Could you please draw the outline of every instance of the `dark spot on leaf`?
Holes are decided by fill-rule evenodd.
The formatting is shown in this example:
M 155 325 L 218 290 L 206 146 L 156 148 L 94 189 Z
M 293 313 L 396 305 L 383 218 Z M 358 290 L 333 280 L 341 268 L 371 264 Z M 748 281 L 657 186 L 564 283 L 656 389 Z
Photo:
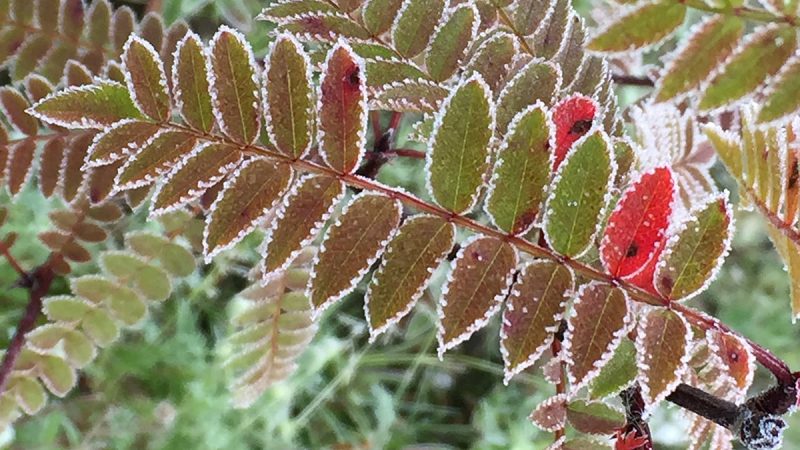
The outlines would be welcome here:
M 631 243 L 626 252 L 626 257 L 629 258 L 636 256 L 638 253 L 639 248 L 637 244 L 635 243 Z
M 674 284 L 674 280 L 670 277 L 665 277 L 661 279 L 661 284 L 666 290 L 671 291 Z
M 355 66 L 350 73 L 349 73 L 347 77 L 347 81 L 351 86 L 356 87 L 358 86 L 360 79 L 360 71 L 358 66 Z
M 583 135 L 591 129 L 592 124 L 592 120 L 577 120 L 572 126 L 569 133 L 574 134 Z
M 797 185 L 798 179 L 800 176 L 800 168 L 797 162 L 791 165 L 791 172 L 789 176 L 788 185 L 788 189 L 792 189 Z

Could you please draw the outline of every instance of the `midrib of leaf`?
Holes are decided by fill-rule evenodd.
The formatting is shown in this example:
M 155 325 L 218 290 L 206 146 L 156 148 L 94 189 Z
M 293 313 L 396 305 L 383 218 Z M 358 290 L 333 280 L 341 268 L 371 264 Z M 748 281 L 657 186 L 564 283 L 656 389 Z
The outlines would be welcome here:
M 540 315 L 540 312 L 547 297 L 549 292 L 557 271 L 557 269 L 552 271 L 544 291 L 539 302 L 538 303 L 534 312 L 532 322 L 536 322 Z M 526 332 L 526 337 L 523 339 L 524 345 L 520 346 L 515 353 L 514 362 L 516 367 L 518 364 L 519 358 L 522 353 L 522 348 L 524 348 L 531 342 L 530 335 Z
M 664 326 L 662 329 L 658 340 L 657 353 L 651 353 L 652 357 L 653 357 L 653 361 L 661 361 L 662 359 L 661 357 L 663 352 L 661 351 L 666 337 L 667 330 L 669 326 L 669 320 L 664 320 Z M 656 370 L 655 373 L 664 373 L 660 370 Z
M 570 249 L 573 241 L 574 233 L 582 207 L 586 184 L 583 181 L 580 185 L 580 194 L 577 203 L 577 207 L 573 208 L 572 222 L 566 245 L 566 249 Z M 581 170 L 586 169 L 582 161 L 581 166 Z M 581 177 L 585 182 L 588 177 L 587 176 Z
M 348 126 L 345 102 L 346 95 L 344 83 L 339 82 L 340 92 L 340 97 L 342 100 L 340 103 L 340 113 L 342 126 L 339 135 L 342 142 L 342 157 L 343 157 L 341 170 L 344 172 L 348 161 L 348 145 L 347 134 Z M 364 74 L 360 74 L 360 76 L 364 76 Z
M 447 229 L 447 223 L 443 223 L 433 236 L 428 242 L 412 264 L 408 267 L 400 279 L 398 286 L 391 294 L 389 298 L 388 304 L 393 304 L 395 298 L 401 286 L 406 284 L 409 275 L 414 269 L 420 261 L 425 253 L 428 251 L 433 242 L 435 242 L 443 230 Z M 386 312 L 384 307 L 383 313 Z
M 372 215 L 372 218 L 369 224 L 364 230 L 361 234 L 356 242 L 351 247 L 341 264 L 342 267 L 349 261 L 353 254 L 354 250 L 364 239 L 368 235 L 370 231 L 378 221 L 378 219 L 383 217 L 383 212 L 387 207 L 391 207 L 391 203 L 383 206 L 379 212 Z M 331 283 L 330 278 L 326 283 L 321 286 L 316 290 L 323 292 L 327 291 Z
M 296 120 L 294 109 L 293 98 L 293 88 L 291 75 L 291 71 L 287 69 L 286 73 L 288 94 L 288 103 L 289 113 L 292 120 L 290 121 L 292 140 L 292 150 L 293 156 L 297 150 L 297 132 L 295 124 Z
M 472 304 L 476 294 L 481 287 L 482 287 L 487 276 L 491 271 L 500 253 L 503 249 L 503 245 L 499 245 L 497 249 L 490 262 L 485 266 L 480 278 L 478 282 L 469 297 L 467 304 Z M 463 314 L 460 314 L 458 319 L 454 325 L 457 329 L 463 322 Z M 463 308 L 462 311 L 466 311 L 466 308 Z

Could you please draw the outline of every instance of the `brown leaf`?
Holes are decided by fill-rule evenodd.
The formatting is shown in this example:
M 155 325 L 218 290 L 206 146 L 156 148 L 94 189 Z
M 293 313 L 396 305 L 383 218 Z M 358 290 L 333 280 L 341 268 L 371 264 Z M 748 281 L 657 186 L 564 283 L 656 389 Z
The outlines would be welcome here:
M 231 177 L 226 183 L 221 193 L 210 209 L 206 222 L 204 233 L 204 252 L 208 262 L 221 251 L 230 248 L 250 233 L 264 216 L 274 207 L 288 187 L 293 174 L 292 168 L 287 163 L 279 163 L 263 158 L 254 158 L 245 162 Z
M 441 359 L 445 351 L 466 340 L 476 331 L 484 327 L 488 321 L 499 309 L 513 279 L 513 272 L 517 263 L 517 255 L 515 249 L 507 243 L 497 239 L 478 235 L 463 244 L 454 261 L 446 283 L 443 289 L 438 309 L 439 321 L 437 333 L 439 344 L 438 352 Z
M 536 261 L 524 266 L 512 288 L 504 311 L 501 332 L 501 350 L 505 365 L 505 373 L 504 382 L 506 383 L 515 375 L 534 364 L 550 344 L 563 316 L 567 298 L 574 288 L 574 276 L 569 268 L 554 262 Z
M 690 329 L 688 324 L 681 314 L 669 310 L 661 308 L 652 310 L 641 320 L 637 333 L 636 345 L 637 351 L 637 365 L 639 369 L 639 378 L 643 397 L 648 409 L 653 407 L 671 393 L 680 382 L 682 377 L 688 366 L 689 356 L 688 347 L 689 343 Z
M 573 303 L 573 309 L 568 320 L 563 349 L 567 363 L 567 372 L 571 386 L 572 392 L 576 392 L 598 375 L 602 366 L 610 360 L 623 335 L 627 332 L 630 322 L 627 295 L 624 291 L 606 284 L 593 281 L 580 287 Z
M 317 316 L 333 303 L 351 292 L 384 250 L 399 224 L 402 210 L 399 202 L 386 196 L 372 193 L 362 193 L 354 198 L 346 208 L 339 219 L 328 231 L 313 266 L 308 295 L 314 306 L 314 315 Z

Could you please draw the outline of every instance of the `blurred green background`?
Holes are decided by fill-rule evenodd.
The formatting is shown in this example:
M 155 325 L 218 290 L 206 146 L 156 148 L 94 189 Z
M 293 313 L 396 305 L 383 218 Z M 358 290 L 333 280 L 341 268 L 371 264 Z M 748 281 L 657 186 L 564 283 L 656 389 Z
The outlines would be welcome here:
M 77 388 L 66 399 L 52 399 L 43 413 L 20 420 L 14 428 L 0 435 L 0 445 L 15 449 L 321 449 L 543 449 L 552 442 L 552 434 L 539 431 L 526 419 L 537 403 L 553 394 L 555 388 L 544 381 L 537 366 L 504 387 L 498 343 L 498 321 L 495 317 L 490 326 L 439 361 L 435 353 L 435 310 L 433 297 L 425 297 L 401 327 L 369 346 L 360 289 L 324 316 L 318 334 L 300 361 L 298 373 L 273 388 L 248 410 L 232 409 L 226 384 L 229 375 L 220 364 L 227 350 L 222 339 L 231 331 L 227 320 L 231 299 L 247 284 L 245 273 L 255 262 L 259 236 L 253 236 L 213 266 L 205 266 L 177 287 L 174 297 L 150 313 L 150 319 L 108 349 L 82 374 Z M 738 331 L 775 352 L 793 367 L 800 367 L 800 353 L 797 348 L 800 327 L 791 325 L 786 272 L 764 233 L 761 218 L 750 213 L 739 213 L 733 250 L 715 284 L 692 304 L 713 314 Z M 268 45 L 266 25 L 251 21 L 264 2 L 245 0 L 164 0 L 154 5 L 164 12 L 167 23 L 183 17 L 200 33 L 207 36 L 224 21 L 244 30 L 260 55 Z M 0 204 L 10 206 L 9 222 L 0 230 L 0 235 L 13 231 L 21 234 L 13 252 L 29 268 L 46 257 L 35 235 L 50 227 L 45 211 L 58 206 L 30 188 L 12 203 L 3 193 Z M 25 290 L 12 287 L 16 275 L 4 261 L 0 266 L 0 345 L 6 346 L 27 299 Z M 650 422 L 659 449 L 685 449 L 686 420 L 677 408 L 665 405 Z M 418 162 L 394 161 L 380 173 L 385 181 L 412 186 L 420 183 Z M 791 417 L 784 449 L 800 447 L 800 420 Z M 140 212 L 119 224 L 119 231 L 147 227 L 145 213 Z M 630 103 L 645 91 L 633 89 L 620 92 L 623 103 Z M 771 378 L 760 369 L 753 392 L 768 386 Z M 722 169 L 713 171 L 722 186 L 731 186 Z M 65 280 L 58 280 L 52 294 L 67 292 Z M 585 13 L 592 5 L 588 0 L 577 6 Z M 146 5 L 133 4 L 139 12 Z M 80 270 L 92 273 L 91 265 Z

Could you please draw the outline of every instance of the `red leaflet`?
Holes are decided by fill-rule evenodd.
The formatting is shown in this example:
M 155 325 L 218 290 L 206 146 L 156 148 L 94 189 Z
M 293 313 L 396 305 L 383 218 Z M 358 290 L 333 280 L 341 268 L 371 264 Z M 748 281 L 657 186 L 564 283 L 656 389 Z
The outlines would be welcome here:
M 641 270 L 626 280 L 631 284 L 639 287 L 657 296 L 661 296 L 654 287 L 654 277 L 657 263 L 666 244 L 666 236 L 664 236 L 659 243 L 654 255 L 652 257 Z
M 609 219 L 600 248 L 601 261 L 608 272 L 617 277 L 629 277 L 642 270 L 657 252 L 661 250 L 672 210 L 673 194 L 673 178 L 671 170 L 667 167 L 660 167 L 644 174 L 627 188 Z
M 615 450 L 640 450 L 644 448 L 649 441 L 646 436 L 639 435 L 636 429 L 625 434 L 623 430 L 618 430 L 615 436 Z
M 598 106 L 597 102 L 590 98 L 580 94 L 576 94 L 561 101 L 553 107 L 553 121 L 556 127 L 556 145 L 553 171 L 557 169 L 565 157 L 574 142 L 576 141 L 590 130 L 592 126 L 598 110 Z

